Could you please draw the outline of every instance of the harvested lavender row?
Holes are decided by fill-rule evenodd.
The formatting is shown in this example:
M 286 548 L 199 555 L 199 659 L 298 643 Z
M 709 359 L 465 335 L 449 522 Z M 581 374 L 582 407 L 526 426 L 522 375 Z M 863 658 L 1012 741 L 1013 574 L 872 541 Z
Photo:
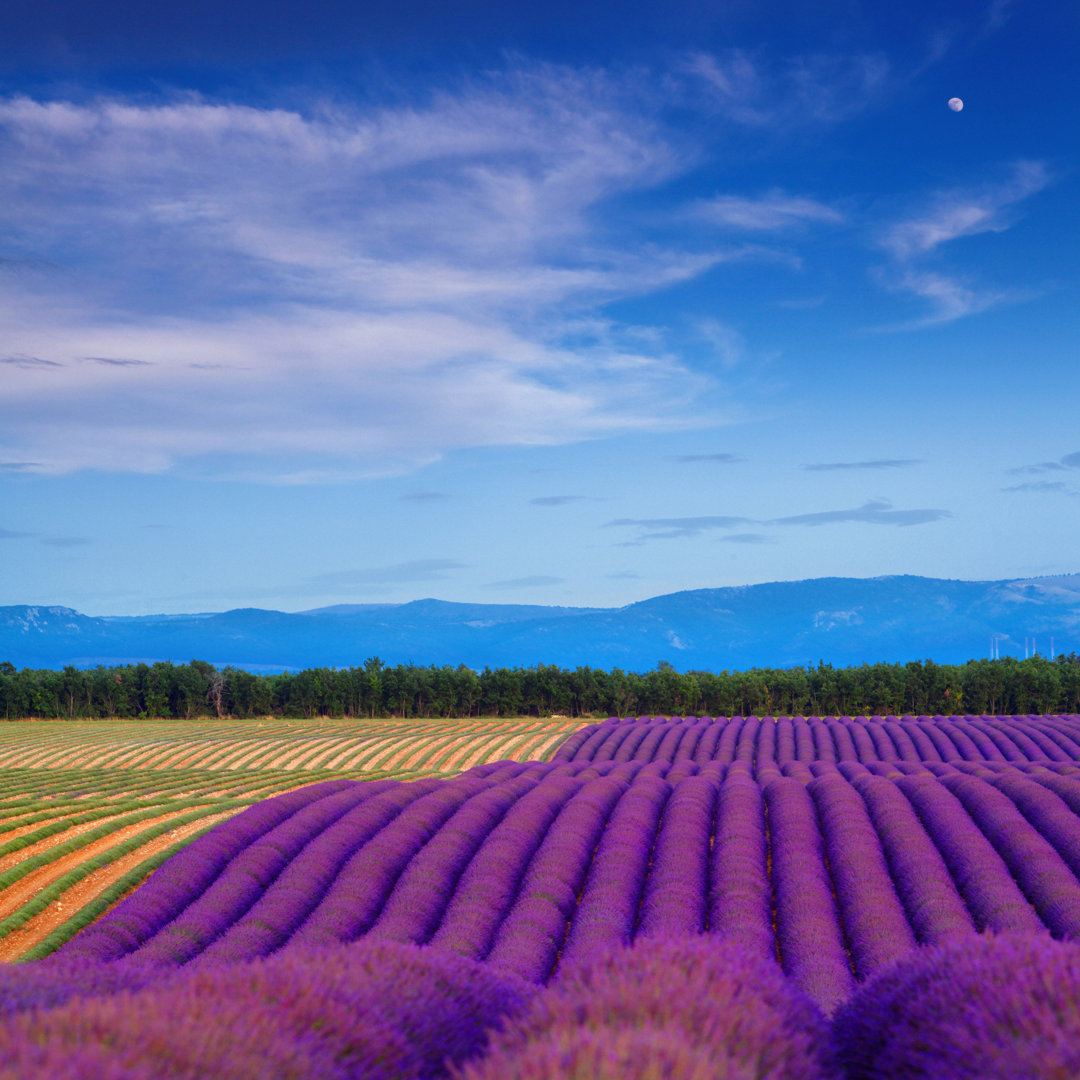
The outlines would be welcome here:
M 161 867 L 137 893 L 68 944 L 64 951 L 66 960 L 102 961 L 117 958 L 133 951 L 175 917 L 207 889 L 234 859 L 259 838 L 311 803 L 354 785 L 352 781 L 342 780 L 313 785 L 256 804 L 213 829 Z M 361 790 L 367 795 L 377 794 L 374 784 Z
M 829 1011 L 859 982 L 915 948 L 986 930 L 1025 930 L 1062 938 L 1080 933 L 1080 764 L 1048 758 L 1008 762 L 1002 723 L 992 718 L 751 718 L 613 721 L 596 726 L 613 747 L 610 756 L 597 739 L 598 761 L 490 764 L 448 780 L 350 782 L 271 800 L 247 820 L 247 842 L 206 846 L 212 862 L 197 891 L 168 876 L 172 863 L 100 924 L 123 915 L 120 933 L 93 928 L 56 954 L 56 964 L 94 963 L 96 955 L 126 961 L 137 984 L 142 969 L 187 964 L 205 970 L 318 943 L 329 945 L 367 937 L 448 948 L 542 984 L 601 948 L 676 934 L 738 940 L 760 956 L 773 957 Z M 922 736 L 952 760 L 906 761 Z M 651 744 L 653 760 L 634 760 Z

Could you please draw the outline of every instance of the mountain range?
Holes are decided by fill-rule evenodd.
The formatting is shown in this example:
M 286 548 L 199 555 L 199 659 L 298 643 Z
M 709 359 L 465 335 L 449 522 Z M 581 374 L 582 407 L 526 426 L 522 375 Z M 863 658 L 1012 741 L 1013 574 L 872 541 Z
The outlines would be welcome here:
M 215 613 L 132 616 L 89 616 L 65 607 L 23 605 L 0 607 L 0 658 L 21 667 L 51 668 L 197 659 L 264 672 L 322 666 L 347 668 L 376 655 L 386 663 L 463 664 L 473 668 L 549 664 L 648 671 L 664 660 L 681 671 L 816 665 L 821 660 L 837 665 L 931 659 L 940 663 L 960 663 L 977 657 L 1080 652 L 1080 574 L 992 581 L 949 580 L 903 575 L 871 578 L 827 578 L 675 592 L 612 609 L 458 603 L 427 599 L 398 604 L 345 604 L 294 613 L 250 608 Z

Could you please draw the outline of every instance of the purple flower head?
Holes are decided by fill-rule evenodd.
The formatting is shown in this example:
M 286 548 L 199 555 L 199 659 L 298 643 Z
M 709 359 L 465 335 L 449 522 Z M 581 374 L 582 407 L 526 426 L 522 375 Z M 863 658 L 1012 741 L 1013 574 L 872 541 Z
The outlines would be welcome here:
M 536 1054 L 553 1062 L 594 1061 L 602 1046 L 615 1056 L 604 1072 L 555 1072 L 547 1075 L 651 1077 L 684 1075 L 661 1067 L 668 1058 L 656 1057 L 655 1042 L 640 1045 L 641 1062 L 620 1073 L 614 1070 L 630 1054 L 628 1032 L 653 1032 L 669 1045 L 684 1048 L 689 1069 L 695 1069 L 699 1051 L 712 1058 L 714 1077 L 781 1078 L 788 1080 L 824 1080 L 833 1076 L 828 1028 L 824 1018 L 807 997 L 798 991 L 774 962 L 754 955 L 739 944 L 705 935 L 672 938 L 651 938 L 628 947 L 603 950 L 564 971 L 535 998 L 531 1009 L 493 1037 L 489 1069 Z M 478 1062 L 469 1076 L 498 1076 Z M 504 1075 L 515 1076 L 514 1065 Z
M 1080 1075 L 1080 944 L 1059 942 L 1042 935 L 1009 934 L 967 938 L 951 944 L 920 949 L 866 983 L 836 1016 L 834 1026 L 837 1046 L 849 1080 L 1053 1080 Z

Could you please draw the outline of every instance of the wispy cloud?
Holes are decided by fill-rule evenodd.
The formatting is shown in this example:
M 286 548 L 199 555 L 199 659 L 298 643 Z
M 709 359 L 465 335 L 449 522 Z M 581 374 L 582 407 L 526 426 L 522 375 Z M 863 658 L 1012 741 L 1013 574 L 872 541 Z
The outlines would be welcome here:
M 778 231 L 804 224 L 817 222 L 835 224 L 843 221 L 843 215 L 835 209 L 810 197 L 789 195 L 779 189 L 755 198 L 735 195 L 722 195 L 694 204 L 693 211 L 696 216 L 717 225 L 752 231 Z
M 1016 493 L 1021 492 L 1047 494 L 1066 494 L 1072 496 L 1078 496 L 1078 492 L 1064 481 L 1030 481 L 1002 488 L 1001 491 L 1008 493 Z
M 545 575 L 534 575 L 486 583 L 483 587 L 493 589 L 509 589 L 541 587 L 563 584 L 564 578 Z
M 921 464 L 923 459 L 877 459 L 865 461 L 804 464 L 802 469 L 809 471 L 879 470 L 898 468 Z
M 927 302 L 930 308 L 930 314 L 904 322 L 877 328 L 884 331 L 913 330 L 925 328 L 983 312 L 1003 302 L 1022 299 L 1025 294 L 1015 290 L 981 288 L 953 276 L 931 271 L 918 271 L 909 268 L 896 275 L 886 275 L 881 278 L 891 291 L 908 293 Z
M 959 238 L 989 232 L 1002 232 L 1014 222 L 1007 212 L 1013 205 L 1046 187 L 1052 180 L 1045 164 L 1035 161 L 1021 161 L 1013 164 L 1004 180 L 972 190 L 953 190 L 936 194 L 928 208 L 890 228 L 885 234 L 882 243 L 897 259 L 904 260 L 927 254 L 943 244 Z
M 16 355 L 12 356 L 0 357 L 0 363 L 16 368 L 26 369 L 47 368 L 56 368 L 64 366 L 59 362 L 34 356 Z
M 29 532 L 0 528 L 0 540 L 10 540 L 27 539 L 34 540 L 43 545 L 55 547 L 73 547 L 89 545 L 92 541 L 88 538 L 84 537 L 45 535 L 34 532 Z
M 185 99 L 163 104 L 104 98 L 88 103 L 0 99 L 0 142 L 10 166 L 0 176 L 0 224 L 21 245 L 64 254 L 94 271 L 14 288 L 0 300 L 0 329 L 15 376 L 0 389 L 0 421 L 9 455 L 57 473 L 80 469 L 160 471 L 180 466 L 204 475 L 297 483 L 406 472 L 461 447 L 560 444 L 622 432 L 675 430 L 723 419 L 707 405 L 714 379 L 692 371 L 664 341 L 612 323 L 590 335 L 580 329 L 599 304 L 678 284 L 745 252 L 643 245 L 636 230 L 597 229 L 594 209 L 613 196 L 654 186 L 687 168 L 690 158 L 666 134 L 647 80 L 520 63 L 403 106 L 358 108 L 316 101 L 307 112 Z M 45 376 L 63 367 L 63 385 Z
M 987 34 L 997 32 L 1011 19 L 1013 12 L 1014 0 L 991 0 L 984 15 L 983 32 Z
M 635 527 L 643 530 L 643 539 L 666 539 L 696 536 L 705 531 L 716 529 L 726 529 L 754 523 L 751 519 L 732 516 L 701 516 L 695 517 L 656 518 L 642 519 L 625 518 L 617 519 L 605 523 L 605 527 Z
M 731 369 L 745 361 L 747 351 L 744 336 L 733 327 L 714 319 L 707 319 L 699 323 L 698 332 L 711 348 L 714 355 L 724 369 Z
M 877 499 L 869 501 L 858 508 L 834 510 L 789 516 L 773 519 L 763 524 L 788 526 L 793 525 L 817 526 L 847 523 L 859 523 L 905 527 L 935 522 L 952 516 L 947 510 L 934 509 L 893 510 L 889 501 Z
M 587 496 L 577 495 L 554 495 L 533 498 L 529 500 L 530 505 L 553 507 L 561 506 L 576 502 L 589 500 Z
M 306 580 L 312 586 L 342 587 L 434 581 L 445 580 L 449 572 L 464 568 L 468 565 L 453 559 L 431 558 L 363 569 L 333 572 L 312 576 Z
M 857 523 L 906 527 L 930 523 L 951 517 L 950 512 L 940 509 L 922 509 L 894 510 L 889 501 L 875 498 L 856 508 L 832 510 L 764 519 L 729 516 L 710 516 L 642 519 L 623 518 L 605 522 L 605 527 L 634 527 L 641 531 L 634 540 L 623 542 L 623 546 L 636 546 L 651 540 L 696 537 L 707 531 L 734 529 L 743 526 L 818 526 L 836 524 Z M 746 531 L 719 538 L 727 542 L 755 544 L 767 541 L 768 537 L 756 532 Z
M 726 464 L 744 463 L 747 459 L 739 454 L 727 452 L 688 454 L 674 456 L 673 460 L 679 463 L 703 463 Z
M 1013 468 L 1008 471 L 1014 475 L 1037 474 L 1049 472 L 1058 472 L 1080 467 L 1080 451 L 1067 454 L 1056 461 L 1047 461 Z
M 706 100 L 716 112 L 737 123 L 752 127 L 791 128 L 807 124 L 835 124 L 871 106 L 887 88 L 891 66 L 881 53 L 840 54 L 818 53 L 788 58 L 783 64 L 773 63 L 746 50 L 732 49 L 717 54 L 699 53 L 691 56 L 685 66 L 687 73 L 698 79 L 705 89 Z
M 150 366 L 148 361 L 136 359 L 119 358 L 95 356 L 87 356 L 79 358 L 85 361 L 100 364 L 117 367 Z
M 928 269 L 917 260 L 930 258 L 943 246 L 961 238 L 1003 232 L 1016 222 L 1015 205 L 1046 187 L 1053 179 L 1044 162 L 1021 160 L 1010 165 L 1004 178 L 967 189 L 953 189 L 935 194 L 926 206 L 883 231 L 879 244 L 893 257 L 893 268 L 877 271 L 878 280 L 890 291 L 908 293 L 929 303 L 930 315 L 880 329 L 889 331 L 919 329 L 978 314 L 1000 304 L 1025 298 L 1029 293 L 1022 290 L 981 286 L 970 275 L 952 270 Z

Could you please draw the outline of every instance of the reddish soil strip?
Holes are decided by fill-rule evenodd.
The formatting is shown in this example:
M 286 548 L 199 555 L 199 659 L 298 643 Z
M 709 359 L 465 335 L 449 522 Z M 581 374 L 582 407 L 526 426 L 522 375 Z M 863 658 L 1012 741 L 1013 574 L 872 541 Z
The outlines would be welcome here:
M 240 811 L 231 810 L 203 818 L 171 830 L 88 875 L 65 892 L 46 909 L 0 941 L 0 962 L 12 962 L 38 943 L 141 862 L 177 842 L 211 825 L 216 824 Z M 119 842 L 119 836 L 108 838 L 108 843 Z M 0 908 L 0 917 L 13 913 Z M 120 897 L 109 909 L 124 899 Z M 74 867 L 68 866 L 64 872 Z
M 342 737 L 334 740 L 332 744 L 324 747 L 312 757 L 305 760 L 302 767 L 306 770 L 335 767 L 328 759 L 337 761 L 346 756 L 357 748 L 357 742 L 356 738 Z
M 443 767 L 448 770 L 463 771 L 479 764 L 495 760 L 514 760 L 514 749 L 509 748 L 516 742 L 520 744 L 520 740 L 506 737 L 494 745 L 488 744 L 466 752 L 464 756 L 456 755 L 444 763 Z
M 133 811 L 129 810 L 112 815 L 105 815 L 99 818 L 69 827 L 23 848 L 0 857 L 0 873 L 36 854 L 90 831 L 111 820 Z M 3 835 L 5 842 L 48 825 L 55 821 L 60 821 L 75 814 L 62 814 L 53 819 L 43 820 L 10 832 Z M 0 892 L 0 919 L 11 913 L 3 910 L 3 902 L 4 892 Z
M 83 862 L 134 836 L 155 824 L 189 813 L 196 808 L 189 807 L 154 818 L 150 818 L 122 828 L 87 845 L 69 853 L 33 871 L 0 892 L 0 920 L 15 913 L 41 890 Z M 72 838 L 75 830 L 67 830 L 18 853 L 18 861 L 34 853 L 62 843 Z M 76 827 L 81 831 L 97 827 L 101 822 Z

